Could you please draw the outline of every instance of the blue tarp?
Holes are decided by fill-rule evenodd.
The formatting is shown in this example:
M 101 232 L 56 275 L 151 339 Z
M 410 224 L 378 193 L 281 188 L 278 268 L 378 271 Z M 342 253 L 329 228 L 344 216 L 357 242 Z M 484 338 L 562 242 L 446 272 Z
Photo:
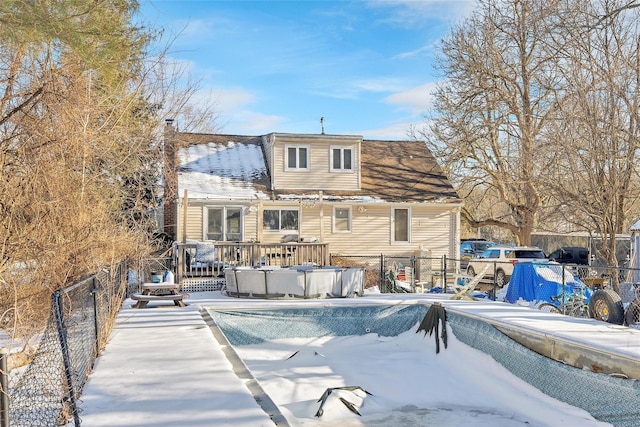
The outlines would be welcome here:
M 514 267 L 513 273 L 509 282 L 505 298 L 506 302 L 515 303 L 519 298 L 526 301 L 545 302 L 549 302 L 558 305 L 560 304 L 549 297 L 563 295 L 563 271 L 564 273 L 564 292 L 567 297 L 573 294 L 584 295 L 588 304 L 592 293 L 591 289 L 580 280 L 572 275 L 570 269 L 560 264 L 550 263 L 525 262 L 523 263 L 517 263 Z

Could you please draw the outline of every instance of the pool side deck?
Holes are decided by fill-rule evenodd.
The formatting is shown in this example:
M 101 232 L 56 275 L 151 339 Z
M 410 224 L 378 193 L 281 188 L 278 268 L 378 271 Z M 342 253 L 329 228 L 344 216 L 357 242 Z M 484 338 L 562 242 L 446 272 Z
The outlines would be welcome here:
M 224 354 L 225 349 L 215 339 L 200 312 L 201 308 L 235 309 L 312 306 L 329 306 L 370 304 L 429 304 L 439 301 L 450 311 L 480 318 L 521 340 L 529 340 L 557 353 L 567 345 L 575 346 L 571 353 L 588 350 L 607 355 L 615 360 L 629 360 L 637 365 L 640 360 L 640 331 L 586 319 L 558 318 L 553 321 L 554 331 L 548 331 L 550 314 L 508 304 L 485 301 L 470 302 L 449 300 L 450 295 L 424 294 L 369 294 L 360 298 L 309 300 L 261 300 L 230 298 L 215 292 L 191 293 L 185 308 L 175 306 L 171 303 L 150 303 L 150 308 L 134 309 L 132 300 L 125 301 L 105 351 L 98 359 L 80 398 L 80 417 L 83 425 L 96 427 L 117 425 L 123 427 L 226 426 L 230 427 L 273 426 L 273 422 L 256 401 L 246 380 L 238 377 Z

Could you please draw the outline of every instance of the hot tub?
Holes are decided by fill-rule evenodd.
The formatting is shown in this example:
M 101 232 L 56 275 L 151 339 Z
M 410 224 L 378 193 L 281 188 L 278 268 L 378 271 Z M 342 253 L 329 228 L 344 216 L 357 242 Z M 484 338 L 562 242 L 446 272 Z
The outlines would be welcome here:
M 362 296 L 364 291 L 364 277 L 365 269 L 360 267 L 326 267 L 320 268 L 308 266 L 296 266 L 285 268 L 263 267 L 258 268 L 244 267 L 225 269 L 226 295 L 237 297 L 256 298 L 337 298 Z

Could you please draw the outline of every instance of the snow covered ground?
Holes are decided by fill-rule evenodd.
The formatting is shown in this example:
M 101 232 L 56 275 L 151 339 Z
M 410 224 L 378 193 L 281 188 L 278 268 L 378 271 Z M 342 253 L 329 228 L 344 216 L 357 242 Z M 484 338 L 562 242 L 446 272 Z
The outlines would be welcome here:
M 396 337 L 381 337 L 376 334 L 315 339 L 279 339 L 253 345 L 236 346 L 236 351 L 291 425 L 310 426 L 495 426 L 605 426 L 585 411 L 553 399 L 514 376 L 490 357 L 459 342 L 449 330 L 448 348 L 435 353 L 435 338 L 416 332 L 416 327 Z M 254 399 L 249 389 L 251 379 L 237 376 L 225 354 L 227 350 L 216 341 L 199 311 L 200 307 L 233 308 L 263 308 L 290 302 L 229 298 L 216 293 L 193 293 L 186 308 L 168 306 L 133 310 L 131 300 L 125 303 L 106 349 L 99 358 L 81 396 L 81 419 L 84 426 L 156 426 L 270 426 L 275 425 Z M 400 304 L 422 303 L 437 296 L 414 295 L 368 295 L 362 298 L 323 300 L 324 305 L 349 304 Z M 322 402 L 317 402 L 328 388 L 334 389 L 322 406 L 322 417 L 315 417 Z M 481 302 L 474 305 L 476 311 L 491 308 L 495 303 Z M 358 390 L 341 390 L 342 386 L 360 386 L 371 395 Z M 318 303 L 297 300 L 296 304 Z M 350 403 L 360 416 L 348 409 Z

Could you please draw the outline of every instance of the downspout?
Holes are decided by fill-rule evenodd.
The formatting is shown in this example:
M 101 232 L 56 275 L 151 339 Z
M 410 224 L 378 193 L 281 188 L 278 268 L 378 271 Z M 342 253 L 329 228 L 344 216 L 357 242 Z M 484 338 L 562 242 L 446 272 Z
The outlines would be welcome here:
M 319 208 L 320 228 L 320 242 L 324 243 L 324 239 L 323 214 L 324 210 L 323 205 L 323 191 L 318 191 L 319 197 Z
M 187 237 L 187 219 L 188 197 L 188 191 L 186 188 L 184 191 L 183 203 L 182 222 L 182 229 L 183 243 L 185 243 L 186 245 Z
M 258 199 L 258 205 L 256 223 L 257 224 L 256 235 L 258 242 L 263 242 L 263 203 L 262 199 Z
M 460 208 L 457 208 L 453 216 L 453 222 L 452 227 L 453 231 L 452 236 L 453 255 L 453 259 L 458 260 L 461 258 L 460 251 Z

